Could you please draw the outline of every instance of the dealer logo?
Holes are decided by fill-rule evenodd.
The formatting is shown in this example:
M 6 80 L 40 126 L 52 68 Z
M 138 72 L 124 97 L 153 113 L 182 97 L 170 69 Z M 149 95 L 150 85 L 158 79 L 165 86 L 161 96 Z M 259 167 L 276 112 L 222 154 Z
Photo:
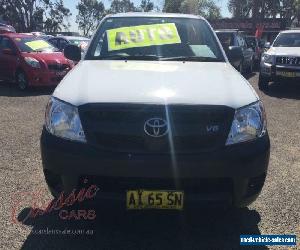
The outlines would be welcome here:
M 146 134 L 152 137 L 157 138 L 165 136 L 167 133 L 168 135 L 169 127 L 167 121 L 163 119 L 159 118 L 153 118 L 146 121 L 144 126 L 144 130 Z

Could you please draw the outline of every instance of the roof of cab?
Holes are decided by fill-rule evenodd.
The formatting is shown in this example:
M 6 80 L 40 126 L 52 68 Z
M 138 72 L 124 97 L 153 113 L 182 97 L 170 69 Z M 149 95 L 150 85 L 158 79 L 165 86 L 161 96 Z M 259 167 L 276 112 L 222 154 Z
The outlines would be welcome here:
M 285 30 L 280 32 L 281 33 L 300 33 L 300 29 L 293 29 L 289 30 Z
M 200 19 L 204 19 L 203 17 L 189 14 L 168 13 L 149 12 L 129 12 L 125 13 L 121 13 L 108 15 L 107 17 L 119 18 L 120 17 L 166 17 L 181 18 Z
M 3 33 L 5 34 L 0 34 L 2 35 L 9 36 L 7 37 L 14 38 L 24 38 L 31 37 L 31 38 L 35 36 L 27 34 L 15 33 Z

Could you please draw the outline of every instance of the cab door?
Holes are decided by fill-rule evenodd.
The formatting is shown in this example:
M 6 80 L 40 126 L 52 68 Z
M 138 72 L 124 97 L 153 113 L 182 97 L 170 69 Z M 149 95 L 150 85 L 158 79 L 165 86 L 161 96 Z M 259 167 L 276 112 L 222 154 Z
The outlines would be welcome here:
M 19 62 L 17 50 L 15 46 L 11 40 L 7 37 L 2 37 L 0 44 L 0 54 L 1 78 L 4 79 L 9 80 L 13 80 L 14 78 L 16 69 Z

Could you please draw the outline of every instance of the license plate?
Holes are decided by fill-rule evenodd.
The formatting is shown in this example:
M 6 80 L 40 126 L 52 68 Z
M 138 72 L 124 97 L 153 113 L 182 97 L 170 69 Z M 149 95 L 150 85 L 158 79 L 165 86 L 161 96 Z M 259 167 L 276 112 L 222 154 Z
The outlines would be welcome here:
M 131 190 L 127 192 L 127 209 L 131 210 L 148 209 L 160 209 L 179 210 L 183 210 L 184 198 L 184 191 L 164 191 L 142 190 Z
M 296 72 L 288 72 L 280 71 L 276 73 L 278 74 L 277 75 L 285 77 L 290 77 L 288 78 L 292 77 L 296 77 L 297 76 Z

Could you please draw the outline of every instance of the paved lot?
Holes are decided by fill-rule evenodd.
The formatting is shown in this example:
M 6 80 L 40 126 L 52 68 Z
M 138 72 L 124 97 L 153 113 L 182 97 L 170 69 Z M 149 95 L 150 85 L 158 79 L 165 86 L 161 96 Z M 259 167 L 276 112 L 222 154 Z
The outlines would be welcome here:
M 269 173 L 263 192 L 257 201 L 247 209 L 233 212 L 199 210 L 181 214 L 174 213 L 166 214 L 162 212 L 150 213 L 139 213 L 127 214 L 118 209 L 110 210 L 103 208 L 97 210 L 97 219 L 92 222 L 75 222 L 67 223 L 58 218 L 57 214 L 46 215 L 28 220 L 24 223 L 12 223 L 16 216 L 20 222 L 32 206 L 32 197 L 28 194 L 33 193 L 36 198 L 40 192 L 43 201 L 51 200 L 43 179 L 39 147 L 39 139 L 44 117 L 44 109 L 51 90 L 34 90 L 26 94 L 21 93 L 6 83 L 0 82 L 0 196 L 1 202 L 0 209 L 0 249 L 131 249 L 239 249 L 239 234 L 297 234 L 300 238 L 300 84 L 289 84 L 271 85 L 269 93 L 258 92 L 265 104 L 267 111 L 269 130 L 272 146 Z M 39 229 L 53 230 L 78 229 L 94 230 L 94 235 L 83 236 L 61 235 L 47 235 L 41 236 L 34 233 Z M 252 85 L 257 89 L 257 75 L 253 75 L 249 78 Z M 266 246 L 254 249 L 268 249 Z M 18 192 L 30 192 L 22 195 Z

